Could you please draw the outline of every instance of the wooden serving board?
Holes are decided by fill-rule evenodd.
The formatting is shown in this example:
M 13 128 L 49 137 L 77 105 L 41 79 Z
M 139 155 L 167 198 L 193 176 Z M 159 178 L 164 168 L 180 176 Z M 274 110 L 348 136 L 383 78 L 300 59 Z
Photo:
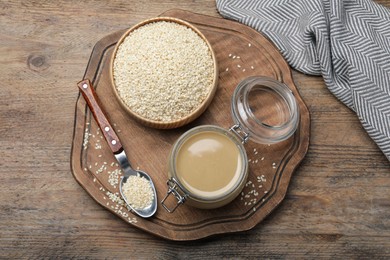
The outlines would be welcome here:
M 89 78 L 95 87 L 103 107 L 116 131 L 134 168 L 138 168 L 148 173 L 154 179 L 159 202 L 163 199 L 167 191 L 167 178 L 168 156 L 171 148 L 176 139 L 187 130 L 197 125 L 212 124 L 227 128 L 233 125 L 230 110 L 230 102 L 234 89 L 240 81 L 250 76 L 261 75 L 274 78 L 287 84 L 295 94 L 299 105 L 301 116 L 298 130 L 289 140 L 273 145 L 262 145 L 250 142 L 246 146 L 249 162 L 249 178 L 241 194 L 231 203 L 221 208 L 210 210 L 196 209 L 184 204 L 173 213 L 168 213 L 160 204 L 155 215 L 148 219 L 143 219 L 128 211 L 123 205 L 119 193 L 118 184 L 121 172 L 115 159 L 102 136 L 82 96 L 78 98 L 76 106 L 74 135 L 71 160 L 73 174 L 75 178 L 94 200 L 120 218 L 138 228 L 170 240 L 194 240 L 218 234 L 248 230 L 254 227 L 273 211 L 282 201 L 286 193 L 292 174 L 307 152 L 310 132 L 310 119 L 308 110 L 297 90 L 292 79 L 290 68 L 273 44 L 255 30 L 233 21 L 201 15 L 181 10 L 171 10 L 161 15 L 183 19 L 195 25 L 207 38 L 215 51 L 219 69 L 219 83 L 215 98 L 205 113 L 189 125 L 174 130 L 159 130 L 145 127 L 136 122 L 124 111 L 116 100 L 110 84 L 109 73 L 109 60 L 116 43 L 125 30 L 119 31 L 109 35 L 97 42 L 92 52 L 84 78 Z

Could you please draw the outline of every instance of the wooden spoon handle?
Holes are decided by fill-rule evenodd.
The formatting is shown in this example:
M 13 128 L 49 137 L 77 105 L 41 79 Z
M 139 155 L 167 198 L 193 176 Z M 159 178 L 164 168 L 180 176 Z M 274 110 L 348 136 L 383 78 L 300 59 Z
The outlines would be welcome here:
M 90 81 L 88 79 L 81 81 L 77 84 L 79 89 L 87 103 L 91 111 L 103 134 L 109 146 L 114 154 L 120 153 L 123 149 L 122 145 L 117 135 L 108 120 L 99 103 L 100 103 L 95 91 Z

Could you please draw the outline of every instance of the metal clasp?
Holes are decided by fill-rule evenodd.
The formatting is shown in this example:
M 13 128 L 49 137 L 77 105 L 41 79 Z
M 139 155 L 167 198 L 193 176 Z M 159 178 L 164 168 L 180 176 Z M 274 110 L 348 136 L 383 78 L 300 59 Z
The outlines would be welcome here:
M 174 212 L 177 208 L 179 206 L 185 202 L 187 197 L 188 197 L 188 194 L 184 193 L 182 189 L 175 179 L 173 178 L 172 178 L 167 181 L 168 189 L 167 193 L 163 200 L 161 202 L 162 206 L 170 213 Z M 168 208 L 164 203 L 166 200 L 172 193 L 177 200 L 177 203 L 175 207 L 172 209 Z M 179 191 L 180 189 L 180 193 Z
M 243 130 L 240 125 L 241 124 L 238 124 L 234 125 L 228 130 L 232 132 L 241 140 L 242 144 L 244 144 L 248 142 L 249 138 L 249 134 L 244 131 Z

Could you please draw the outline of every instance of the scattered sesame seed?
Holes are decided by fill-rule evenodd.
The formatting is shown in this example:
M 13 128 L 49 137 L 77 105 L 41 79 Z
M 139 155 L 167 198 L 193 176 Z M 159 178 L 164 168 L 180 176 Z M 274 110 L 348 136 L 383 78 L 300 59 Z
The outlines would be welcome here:
M 121 173 L 121 169 L 115 169 L 115 170 L 111 172 L 109 170 L 108 174 L 109 174 L 108 180 L 109 184 L 115 188 L 117 187 L 115 186 L 119 184 L 119 176 Z
M 128 222 L 131 223 L 137 223 L 137 219 L 135 218 L 128 218 Z
M 226 72 L 229 71 L 229 68 L 226 68 L 225 72 L 226 70 Z
M 236 67 L 241 68 L 241 65 L 239 64 L 236 65 L 238 66 Z

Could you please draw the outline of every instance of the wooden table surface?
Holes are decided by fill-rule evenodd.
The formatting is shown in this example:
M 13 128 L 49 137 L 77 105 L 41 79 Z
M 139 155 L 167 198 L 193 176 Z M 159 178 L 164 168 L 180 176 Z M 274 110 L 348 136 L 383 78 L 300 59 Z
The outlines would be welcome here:
M 311 113 L 311 137 L 308 153 L 294 174 L 285 199 L 269 217 L 250 231 L 223 235 L 190 242 L 177 242 L 165 240 L 146 233 L 124 222 L 97 204 L 74 179 L 71 173 L 70 160 L 76 102 L 78 95 L 77 82 L 82 79 L 94 44 L 105 36 L 148 18 L 154 17 L 170 9 L 177 8 L 218 17 L 214 0 L 177 1 L 171 0 L 147 1 L 100 1 L 96 0 L 86 1 L 26 1 L 2 0 L 0 4 L 0 136 L 0 258 L 51 258 L 58 257 L 71 258 L 141 258 L 145 259 L 208 258 L 310 258 L 318 257 L 333 258 L 390 258 L 390 163 L 365 132 L 354 113 L 337 100 L 326 88 L 321 77 L 307 76 L 293 70 L 293 78 Z M 390 0 L 379 0 L 375 1 L 390 8 Z

